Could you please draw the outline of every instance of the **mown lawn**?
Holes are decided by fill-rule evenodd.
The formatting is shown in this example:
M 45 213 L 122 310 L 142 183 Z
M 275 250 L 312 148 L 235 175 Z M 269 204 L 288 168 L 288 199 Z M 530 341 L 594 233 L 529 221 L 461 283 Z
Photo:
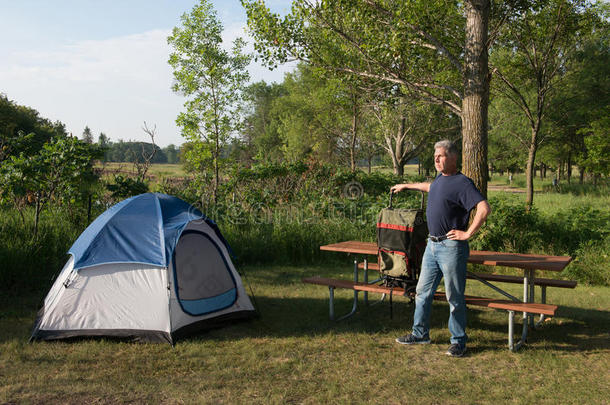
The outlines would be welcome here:
M 328 320 L 328 289 L 301 283 L 300 278 L 313 275 L 351 278 L 351 267 L 347 258 L 344 267 L 244 267 L 247 288 L 254 292 L 261 315 L 258 319 L 215 330 L 178 342 L 175 347 L 162 344 L 135 344 L 103 340 L 92 340 L 69 343 L 26 343 L 39 303 L 45 293 L 19 297 L 3 292 L 0 305 L 0 403 L 167 403 L 171 404 L 194 403 L 329 403 L 454 404 L 516 403 L 555 404 L 559 403 L 608 404 L 610 396 L 610 288 L 579 285 L 575 290 L 550 289 L 547 301 L 561 305 L 558 316 L 532 335 L 528 346 L 514 354 L 507 350 L 507 312 L 474 308 L 469 311 L 469 356 L 462 359 L 449 358 L 443 354 L 448 345 L 447 303 L 435 303 L 432 322 L 432 344 L 414 347 L 400 346 L 393 341 L 411 325 L 413 308 L 405 299 L 395 297 L 392 320 L 388 303 L 362 308 L 354 318 L 337 323 Z M 348 312 L 351 306 L 352 291 L 337 291 L 337 313 Z M 469 294 L 489 294 L 484 287 L 469 280 Z M 515 294 L 521 294 L 519 285 L 508 287 Z

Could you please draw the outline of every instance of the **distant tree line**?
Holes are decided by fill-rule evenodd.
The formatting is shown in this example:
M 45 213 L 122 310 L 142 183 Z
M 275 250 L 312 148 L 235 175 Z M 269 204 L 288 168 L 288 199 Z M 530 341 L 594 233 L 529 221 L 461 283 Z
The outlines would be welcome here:
M 180 163 L 180 148 L 172 144 L 162 148 L 149 142 L 126 141 L 120 140 L 116 142 L 111 142 L 102 132 L 98 139 L 98 145 L 104 149 L 104 154 L 103 161 L 108 162 L 126 162 L 130 163 L 141 162 L 144 156 L 154 155 L 150 163 L 167 164 L 176 164 Z

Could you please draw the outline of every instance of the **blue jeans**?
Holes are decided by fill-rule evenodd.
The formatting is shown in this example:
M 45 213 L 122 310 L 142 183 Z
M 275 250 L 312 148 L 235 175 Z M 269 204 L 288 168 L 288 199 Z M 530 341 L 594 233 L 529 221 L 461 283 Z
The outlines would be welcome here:
M 465 345 L 467 340 L 466 329 L 466 306 L 464 296 L 466 281 L 467 260 L 469 256 L 469 246 L 467 241 L 446 240 L 439 242 L 428 241 L 423 258 L 421 271 L 416 289 L 414 321 L 412 332 L 416 337 L 429 337 L 430 316 L 434 294 L 442 277 L 444 280 L 446 295 L 450 310 L 450 314 L 448 327 L 451 334 L 451 343 Z

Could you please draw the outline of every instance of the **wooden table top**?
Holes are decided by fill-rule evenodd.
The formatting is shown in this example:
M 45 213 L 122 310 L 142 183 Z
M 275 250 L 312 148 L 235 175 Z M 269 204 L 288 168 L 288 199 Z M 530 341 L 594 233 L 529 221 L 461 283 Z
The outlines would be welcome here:
M 547 270 L 559 272 L 563 270 L 573 259 L 569 256 L 555 256 L 501 252 L 482 251 L 470 250 L 469 263 L 497 266 L 502 266 L 533 270 Z M 377 244 L 373 242 L 349 241 L 320 246 L 320 250 L 358 254 L 371 255 L 377 255 L 378 251 Z

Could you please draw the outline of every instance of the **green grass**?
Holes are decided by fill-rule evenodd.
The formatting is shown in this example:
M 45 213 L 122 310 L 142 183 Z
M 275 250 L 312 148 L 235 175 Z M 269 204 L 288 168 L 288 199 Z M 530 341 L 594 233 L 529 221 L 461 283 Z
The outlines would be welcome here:
M 181 164 L 151 164 L 147 174 L 150 176 L 161 177 L 182 177 L 186 176 L 186 172 Z M 122 162 L 124 163 L 113 162 L 109 162 L 104 165 L 105 170 L 111 171 L 120 170 L 126 174 L 135 173 L 132 163 Z M 99 165 L 96 167 L 100 168 L 103 166 Z
M 67 343 L 26 343 L 41 294 L 1 296 L 0 308 L 0 403 L 262 403 L 396 403 L 478 404 L 515 403 L 555 404 L 559 403 L 606 404 L 610 395 L 610 338 L 608 331 L 610 288 L 579 286 L 574 290 L 550 289 L 547 300 L 561 306 L 557 317 L 532 334 L 528 345 L 515 354 L 507 350 L 507 312 L 474 308 L 469 311 L 469 357 L 453 360 L 443 355 L 448 345 L 447 303 L 435 303 L 432 318 L 432 345 L 407 347 L 394 343 L 394 339 L 407 331 L 412 321 L 413 306 L 401 297 L 394 297 L 394 318 L 390 319 L 388 304 L 364 307 L 351 319 L 336 323 L 328 320 L 328 288 L 300 283 L 302 277 L 316 275 L 351 278 L 349 259 L 345 257 L 345 265 L 334 267 L 247 267 L 245 281 L 255 294 L 261 318 L 212 331 L 178 342 L 174 348 L 168 345 L 133 344 L 102 340 Z M 336 292 L 338 314 L 350 311 L 352 291 Z M 469 293 L 488 294 L 484 286 L 469 281 Z M 508 285 L 509 292 L 520 294 L 519 286 Z

